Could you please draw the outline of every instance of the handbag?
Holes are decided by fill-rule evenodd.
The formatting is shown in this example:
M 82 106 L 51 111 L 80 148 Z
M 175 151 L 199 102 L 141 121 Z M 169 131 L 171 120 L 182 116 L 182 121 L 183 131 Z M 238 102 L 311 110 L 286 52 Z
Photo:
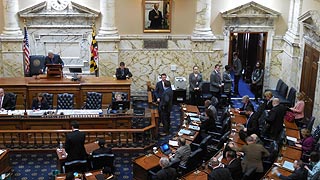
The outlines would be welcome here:
M 287 111 L 284 117 L 285 120 L 289 122 L 293 122 L 295 118 L 295 116 L 293 112 L 291 111 Z

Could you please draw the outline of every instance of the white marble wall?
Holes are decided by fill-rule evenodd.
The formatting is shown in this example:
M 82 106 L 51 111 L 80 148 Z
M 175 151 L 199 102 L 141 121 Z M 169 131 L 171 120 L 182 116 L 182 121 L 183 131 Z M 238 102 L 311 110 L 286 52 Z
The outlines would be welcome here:
M 19 77 L 24 76 L 24 69 L 22 53 L 22 38 L 17 38 L 11 39 L 1 39 L 0 47 L 1 51 L 0 56 L 0 69 L 1 77 Z

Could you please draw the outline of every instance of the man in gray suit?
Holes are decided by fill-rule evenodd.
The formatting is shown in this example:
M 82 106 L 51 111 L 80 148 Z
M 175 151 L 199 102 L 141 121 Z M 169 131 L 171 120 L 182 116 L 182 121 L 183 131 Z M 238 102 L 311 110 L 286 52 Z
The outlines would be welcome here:
M 235 52 L 233 54 L 233 62 L 234 78 L 234 93 L 235 95 L 239 95 L 239 92 L 238 87 L 241 76 L 242 69 L 242 65 L 241 61 L 238 56 L 238 54 L 239 53 Z
M 182 165 L 186 164 L 187 161 L 189 156 L 191 153 L 191 149 L 189 145 L 187 144 L 186 143 L 186 139 L 181 137 L 179 137 L 178 140 L 179 148 L 175 151 L 174 155 L 170 156 L 169 156 L 172 163 L 179 161 L 180 161 L 180 165 Z
M 211 92 L 213 96 L 215 96 L 218 100 L 220 103 L 221 88 L 224 84 L 222 83 L 222 79 L 220 73 L 220 65 L 218 64 L 216 64 L 215 67 L 210 76 L 210 92 Z

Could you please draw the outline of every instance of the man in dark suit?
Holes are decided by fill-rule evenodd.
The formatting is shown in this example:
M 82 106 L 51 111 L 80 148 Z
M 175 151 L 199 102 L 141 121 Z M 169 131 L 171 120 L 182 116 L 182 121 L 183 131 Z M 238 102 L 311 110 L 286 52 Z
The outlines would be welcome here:
M 213 96 L 215 96 L 218 100 L 220 102 L 221 91 L 221 87 L 225 84 L 222 83 L 222 80 L 220 72 L 220 65 L 218 64 L 216 64 L 215 67 L 210 76 L 210 92 L 211 92 Z
M 92 153 L 92 155 L 107 154 L 112 154 L 112 149 L 108 147 L 105 147 L 105 140 L 103 139 L 99 139 L 98 141 L 99 149 L 94 150 Z
M 252 135 L 250 134 L 255 134 L 259 135 L 260 134 L 259 129 L 258 118 L 259 118 L 257 113 L 253 112 L 252 107 L 247 107 L 247 110 L 245 112 L 248 118 L 247 117 L 247 122 L 245 124 L 241 125 L 239 133 L 240 138 L 241 138 L 244 142 L 246 137 Z
M 12 99 L 9 94 L 5 94 L 4 89 L 2 88 L 0 88 L 0 109 L 1 111 L 6 110 L 13 110 L 15 106 L 15 105 Z
M 162 15 L 161 11 L 158 10 L 159 6 L 159 3 L 155 3 L 154 5 L 154 9 L 150 11 L 149 10 L 149 15 L 148 17 L 151 22 L 149 28 L 152 29 L 162 29 Z
M 232 177 L 230 171 L 226 168 L 222 167 L 222 165 L 217 158 L 213 157 L 210 161 L 209 166 L 212 170 L 208 177 L 209 180 L 232 180 Z
M 169 159 L 166 157 L 161 157 L 160 161 L 159 162 L 160 165 L 162 169 L 158 171 L 154 177 L 152 178 L 155 180 L 176 180 L 177 176 L 177 173 L 175 169 L 171 167 L 169 167 L 170 163 Z
M 161 97 L 159 108 L 160 119 L 163 125 L 164 133 L 160 134 L 161 135 L 168 135 L 170 130 L 170 114 L 172 107 L 173 92 L 171 88 L 171 84 L 169 81 L 165 81 L 164 84 L 164 91 Z
M 294 170 L 292 174 L 288 176 L 284 176 L 280 173 L 278 172 L 277 168 L 275 168 L 271 171 L 275 174 L 277 174 L 278 177 L 283 180 L 307 180 L 307 178 L 308 172 L 303 168 L 304 164 L 302 161 L 303 160 L 295 160 L 293 166 L 294 166 Z
M 287 108 L 284 106 L 280 104 L 280 100 L 278 98 L 274 98 L 272 102 L 273 108 L 268 112 L 268 116 L 266 120 L 266 121 L 269 125 L 268 134 L 272 139 L 276 140 L 279 138 L 280 134 L 283 129 L 284 117 L 286 113 Z
M 202 76 L 200 72 L 199 74 L 199 68 L 198 66 L 194 66 L 193 69 L 193 73 L 190 73 L 189 76 L 189 87 L 190 99 L 190 103 L 193 105 L 199 105 L 200 97 L 200 86 L 203 80 L 202 81 Z
M 48 52 L 48 56 L 45 57 L 43 72 L 45 73 L 46 71 L 46 65 L 49 64 L 61 64 L 63 68 L 64 64 L 64 62 L 62 60 L 59 55 L 53 53 L 53 51 L 49 50 Z
M 164 72 L 162 75 L 161 73 L 161 81 L 157 82 L 154 93 L 155 99 L 156 97 L 157 102 L 160 102 L 160 99 L 164 91 L 164 83 L 166 80 L 167 76 Z
M 226 167 L 228 168 L 230 172 L 233 179 L 234 180 L 241 180 L 242 178 L 242 174 L 241 161 L 238 157 L 237 159 L 237 155 L 235 151 L 227 151 L 226 154 L 226 158 L 228 163 Z
M 72 132 L 67 134 L 66 136 L 65 145 L 65 149 L 67 154 L 67 161 L 79 160 L 83 160 L 87 158 L 87 156 L 84 145 L 85 141 L 85 133 L 79 131 L 79 124 L 77 121 L 73 121 L 71 122 Z
M 124 62 L 120 62 L 120 67 L 116 69 L 116 78 L 119 80 L 124 80 L 128 78 L 132 77 L 132 73 L 128 70 L 130 69 L 125 67 L 125 63 Z
M 172 163 L 174 163 L 180 161 L 180 165 L 182 165 L 186 164 L 187 160 L 191 153 L 191 149 L 189 145 L 187 144 L 186 143 L 186 139 L 181 137 L 179 137 L 178 140 L 179 147 L 174 153 L 174 155 L 170 156 L 169 157 Z
M 254 107 L 250 100 L 248 95 L 246 95 L 242 97 L 242 100 L 243 106 L 240 108 L 238 110 L 241 115 L 245 115 L 246 113 L 247 108 L 250 107 L 253 111 L 254 113 Z

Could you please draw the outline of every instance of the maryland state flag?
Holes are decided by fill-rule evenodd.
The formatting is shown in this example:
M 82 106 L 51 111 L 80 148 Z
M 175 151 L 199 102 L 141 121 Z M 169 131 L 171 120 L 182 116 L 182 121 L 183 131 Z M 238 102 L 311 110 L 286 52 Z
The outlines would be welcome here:
M 99 60 L 98 49 L 98 45 L 96 40 L 95 37 L 96 36 L 95 25 L 93 25 L 92 28 L 92 40 L 90 49 L 91 51 L 90 67 L 90 71 L 91 73 L 95 72 L 95 75 L 98 76 L 98 67 L 97 65 Z

